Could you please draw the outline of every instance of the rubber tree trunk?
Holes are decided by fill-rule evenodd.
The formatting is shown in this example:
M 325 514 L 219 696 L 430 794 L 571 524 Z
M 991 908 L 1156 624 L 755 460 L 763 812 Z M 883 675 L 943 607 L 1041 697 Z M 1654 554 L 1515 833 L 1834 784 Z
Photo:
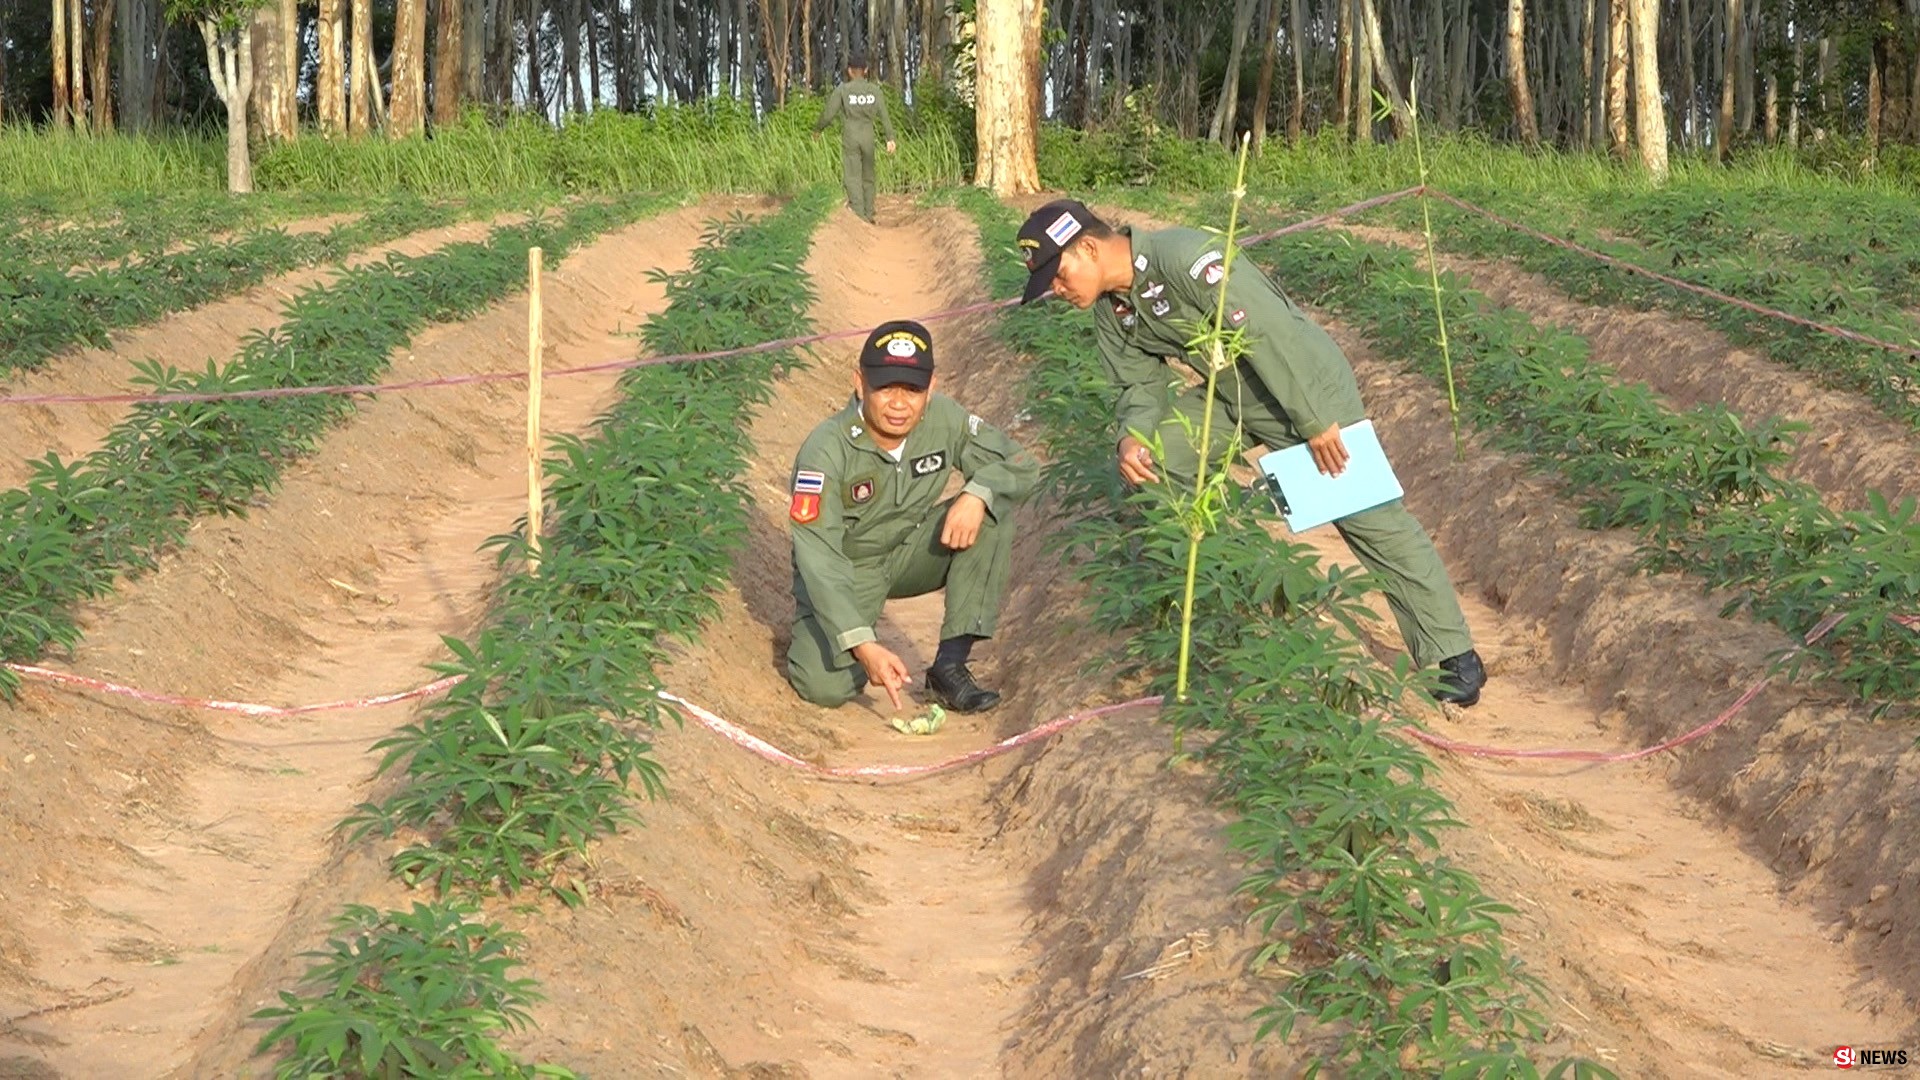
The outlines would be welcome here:
M 337 136 L 346 132 L 345 61 L 345 23 L 343 19 L 343 0 L 319 0 L 316 28 L 318 51 L 318 64 L 315 77 L 315 113 L 319 130 L 325 136 Z
M 1363 39 L 1366 43 L 1373 83 L 1360 85 L 1359 92 L 1364 100 L 1371 100 L 1370 90 L 1375 84 L 1383 91 L 1388 103 L 1392 134 L 1397 139 L 1407 137 L 1410 131 L 1411 108 L 1400 88 L 1398 76 L 1385 49 L 1380 22 L 1374 0 L 1359 0 Z M 1367 131 L 1371 131 L 1370 111 Z
M 1363 0 L 1352 0 L 1350 13 L 1354 26 L 1353 32 L 1354 64 L 1352 95 L 1351 137 L 1356 142 L 1371 142 L 1373 130 L 1373 101 L 1370 89 L 1373 84 L 1373 54 L 1368 37 L 1368 27 L 1362 11 Z
M 391 57 L 391 107 L 388 136 L 395 139 L 423 135 L 425 120 L 425 0 L 397 0 L 395 32 Z
M 357 136 L 367 135 L 372 129 L 372 100 L 373 84 L 378 78 L 372 59 L 372 0 L 351 0 L 351 62 L 349 102 L 349 132 Z
M 1689 145 L 1699 146 L 1699 127 L 1697 116 L 1698 81 L 1694 46 L 1695 30 L 1692 12 L 1693 0 L 1679 0 L 1680 39 L 1678 48 L 1681 69 L 1680 114 L 1680 129 Z
M 1719 160 L 1725 163 L 1731 159 L 1735 140 L 1736 124 L 1736 86 L 1741 75 L 1739 68 L 1741 30 L 1745 23 L 1743 0 L 1725 0 L 1722 15 L 1722 72 L 1720 104 L 1715 129 L 1716 152 Z
M 114 0 L 96 0 L 91 59 L 92 107 L 94 130 L 98 132 L 111 132 L 114 128 L 110 73 L 112 33 L 115 10 Z
M 1039 191 L 1036 152 L 1040 42 L 1043 15 L 1041 0 L 980 0 L 977 16 L 976 65 L 976 139 L 978 144 L 975 183 L 1002 197 Z
M 1263 20 L 1262 56 L 1251 123 L 1252 148 L 1256 154 L 1262 149 L 1268 131 L 1274 70 L 1276 65 L 1279 27 L 1281 9 L 1286 0 L 1265 0 L 1265 16 Z
M 120 33 L 120 87 L 118 112 L 122 129 L 135 133 L 152 131 L 157 125 L 155 85 L 158 66 L 157 58 L 149 55 L 157 43 L 161 25 L 156 0 L 118 0 Z
M 288 66 L 288 45 L 295 32 L 286 23 L 287 10 L 293 5 L 275 0 L 255 10 L 251 26 L 252 65 L 255 81 L 248 103 L 251 111 L 249 130 L 257 129 L 262 138 L 282 141 L 292 138 L 297 116 L 294 79 Z
M 1668 177 L 1667 127 L 1659 74 L 1659 0 L 1632 0 L 1631 12 L 1632 56 L 1636 127 L 1641 162 L 1649 174 L 1658 182 L 1664 182 Z
M 1351 113 L 1355 104 L 1352 97 L 1353 66 L 1355 57 L 1353 38 L 1353 0 L 1330 0 L 1329 10 L 1336 13 L 1335 100 L 1334 122 L 1343 132 L 1351 125 Z
M 1303 0 L 1290 0 L 1289 33 L 1289 50 L 1291 55 L 1293 79 L 1293 96 L 1288 125 L 1288 142 L 1297 144 L 1303 135 L 1305 108 L 1305 50 L 1303 28 Z
M 248 142 L 248 101 L 254 85 L 252 66 L 252 20 L 242 20 L 236 28 L 223 29 L 212 20 L 202 20 L 198 25 L 205 43 L 209 73 L 217 94 L 226 108 L 228 123 L 228 188 L 230 193 L 244 194 L 253 191 Z
M 1606 111 L 1609 149 L 1616 156 L 1626 160 L 1632 153 L 1632 144 L 1628 120 L 1629 97 L 1628 92 L 1631 55 L 1630 22 L 1630 0 L 1611 0 L 1609 11 L 1609 56 L 1606 71 Z
M 1589 84 L 1588 145 L 1595 150 L 1606 145 L 1608 134 L 1607 118 L 1608 102 L 1607 69 L 1612 52 L 1609 40 L 1611 21 L 1611 0 L 1596 0 L 1593 35 L 1588 43 L 1593 62 Z
M 433 94 L 433 122 L 436 127 L 450 126 L 458 120 L 467 81 L 466 65 L 468 53 L 465 40 L 467 30 L 465 18 L 467 0 L 435 0 L 435 36 Z
M 1505 55 L 1508 71 L 1509 93 L 1515 121 L 1517 139 L 1528 148 L 1537 148 L 1539 141 L 1539 128 L 1527 69 L 1525 41 L 1525 0 L 1508 0 L 1505 39 Z
M 71 0 L 68 16 L 68 28 L 70 35 L 69 54 L 69 77 L 70 109 L 76 128 L 89 127 L 85 86 L 85 58 L 87 53 L 83 0 Z
M 52 85 L 52 121 L 55 129 L 65 129 L 74 122 L 70 114 L 70 97 L 68 83 L 70 72 L 67 56 L 69 40 L 66 28 L 67 0 L 52 0 L 51 31 L 50 37 Z
M 1240 69 L 1245 46 L 1254 14 L 1254 0 L 1236 0 L 1229 54 L 1220 95 L 1217 101 L 1209 128 L 1209 137 L 1216 142 L 1231 142 L 1237 105 Z

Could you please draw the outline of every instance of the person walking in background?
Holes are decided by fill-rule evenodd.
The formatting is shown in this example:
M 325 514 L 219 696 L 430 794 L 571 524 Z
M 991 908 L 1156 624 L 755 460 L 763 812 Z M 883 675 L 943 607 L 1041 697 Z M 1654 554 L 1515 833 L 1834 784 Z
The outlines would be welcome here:
M 827 126 L 839 119 L 841 123 L 843 179 L 849 207 L 869 224 L 875 221 L 875 120 L 884 128 L 886 150 L 890 155 L 896 151 L 895 135 L 881 86 L 867 79 L 867 61 L 864 54 L 855 52 L 849 59 L 846 80 L 831 92 L 812 136 L 817 140 Z

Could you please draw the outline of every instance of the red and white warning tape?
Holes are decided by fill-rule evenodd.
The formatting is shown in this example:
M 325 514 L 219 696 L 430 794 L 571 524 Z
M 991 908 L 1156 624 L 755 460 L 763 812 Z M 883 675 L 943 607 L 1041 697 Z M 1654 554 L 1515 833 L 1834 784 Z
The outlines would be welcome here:
M 157 704 L 235 713 L 257 717 L 294 716 L 321 712 L 368 708 L 430 696 L 449 688 L 461 680 L 462 676 L 449 676 L 410 690 L 292 707 L 285 707 L 216 699 L 190 697 L 147 691 L 104 680 L 87 677 L 38 666 L 8 662 L 0 666 L 18 675 L 71 687 L 135 699 Z
M 980 762 L 1048 737 L 1095 718 L 1160 702 L 1158 697 L 1148 697 L 1068 714 L 994 744 L 931 763 L 906 765 L 822 766 L 805 760 L 780 749 L 710 711 L 666 690 L 659 690 L 657 696 L 717 734 L 767 760 L 827 779 L 906 779 L 927 776 Z M 281 717 L 376 707 L 436 695 L 461 682 L 464 676 L 448 676 L 409 690 L 289 707 L 160 693 L 34 665 L 7 663 L 1 666 L 21 676 L 66 687 L 164 705 L 235 713 L 255 717 Z
M 833 766 L 816 764 L 781 749 L 711 711 L 669 691 L 659 689 L 658 696 L 712 732 L 766 760 L 821 778 L 861 780 L 918 779 L 984 761 L 1062 732 L 1084 722 L 1133 709 L 1157 706 L 1163 698 L 1143 697 L 1061 716 L 991 745 L 925 764 Z M 455 686 L 462 676 L 448 676 L 412 690 L 292 707 L 284 707 L 157 693 L 33 665 L 9 663 L 0 665 L 17 674 L 69 687 L 161 704 L 231 712 L 258 717 L 287 716 L 372 707 L 430 696 Z M 1628 762 L 1658 754 L 1700 739 L 1735 718 L 1771 683 L 1771 675 L 1760 678 L 1716 718 L 1660 744 L 1626 752 L 1555 748 L 1523 749 L 1457 742 L 1410 725 L 1399 726 L 1408 737 L 1439 750 L 1478 757 L 1569 760 L 1608 763 Z M 1787 655 L 1804 650 L 1826 637 L 1845 616 L 1838 612 L 1823 618 Z M 1920 632 L 1920 616 L 1895 616 L 1901 624 Z
M 908 765 L 825 766 L 804 760 L 779 748 L 708 710 L 669 692 L 660 691 L 659 696 L 717 734 L 765 759 L 817 777 L 833 779 L 916 779 L 977 763 L 1062 732 L 1085 721 L 1131 709 L 1160 704 L 1160 697 L 1145 697 L 1065 715 L 991 745 L 931 763 Z

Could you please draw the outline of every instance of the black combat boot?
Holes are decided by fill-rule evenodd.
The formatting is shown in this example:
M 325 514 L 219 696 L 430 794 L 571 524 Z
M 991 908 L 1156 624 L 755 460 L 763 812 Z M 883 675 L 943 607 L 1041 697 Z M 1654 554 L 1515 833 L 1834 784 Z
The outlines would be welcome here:
M 983 712 L 996 706 L 1001 698 L 1001 694 L 978 686 L 966 663 L 952 663 L 929 668 L 926 674 L 926 685 L 933 698 L 945 708 L 957 713 Z
M 1487 677 L 1483 664 L 1476 651 L 1470 650 L 1465 653 L 1439 661 L 1439 666 L 1442 670 L 1441 688 L 1434 693 L 1437 700 L 1463 707 L 1470 707 L 1478 702 Z

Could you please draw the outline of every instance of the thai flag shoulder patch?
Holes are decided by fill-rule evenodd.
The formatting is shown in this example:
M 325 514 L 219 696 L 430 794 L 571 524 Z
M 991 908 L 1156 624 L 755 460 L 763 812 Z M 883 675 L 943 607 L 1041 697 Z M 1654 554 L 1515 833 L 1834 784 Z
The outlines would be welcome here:
M 826 478 L 823 473 L 811 470 L 798 470 L 795 475 L 790 505 L 790 519 L 797 524 L 810 524 L 820 518 L 821 500 Z

